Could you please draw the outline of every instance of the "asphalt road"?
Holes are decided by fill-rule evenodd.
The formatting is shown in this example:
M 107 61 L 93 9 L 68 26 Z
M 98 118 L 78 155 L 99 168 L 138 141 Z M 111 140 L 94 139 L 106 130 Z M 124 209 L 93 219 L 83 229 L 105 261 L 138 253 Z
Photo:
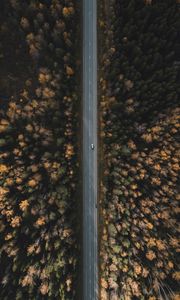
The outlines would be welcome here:
M 97 218 L 97 0 L 83 0 L 83 300 L 98 300 L 98 241 Z M 91 144 L 94 144 L 94 151 L 91 147 Z

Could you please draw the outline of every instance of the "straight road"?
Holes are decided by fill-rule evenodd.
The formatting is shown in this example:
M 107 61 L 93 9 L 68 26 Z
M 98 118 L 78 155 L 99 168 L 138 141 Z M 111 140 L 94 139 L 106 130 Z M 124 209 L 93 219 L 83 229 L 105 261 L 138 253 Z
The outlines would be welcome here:
M 83 0 L 83 300 L 98 300 L 98 241 L 97 218 L 97 0 Z M 90 148 L 92 143 L 94 145 L 94 149 Z

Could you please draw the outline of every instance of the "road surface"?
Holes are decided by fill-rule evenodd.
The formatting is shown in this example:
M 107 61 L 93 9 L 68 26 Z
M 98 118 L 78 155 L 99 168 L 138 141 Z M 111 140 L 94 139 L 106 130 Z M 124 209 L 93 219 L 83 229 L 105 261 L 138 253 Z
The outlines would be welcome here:
M 98 300 L 98 251 L 97 218 L 97 0 L 83 0 L 83 300 Z M 94 149 L 91 148 L 91 144 L 94 144 Z

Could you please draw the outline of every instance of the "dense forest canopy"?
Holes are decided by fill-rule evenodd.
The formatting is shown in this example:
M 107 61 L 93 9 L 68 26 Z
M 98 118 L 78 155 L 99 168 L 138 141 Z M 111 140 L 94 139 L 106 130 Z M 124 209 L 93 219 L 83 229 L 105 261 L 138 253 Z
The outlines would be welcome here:
M 101 260 L 101 300 L 111 299 L 115 300 L 146 299 L 150 300 L 163 299 L 179 299 L 178 288 L 178 282 L 180 275 L 178 268 L 178 256 L 179 250 L 178 237 L 179 231 L 177 218 L 179 211 L 178 207 L 179 165 L 179 120 L 180 116 L 179 99 L 179 89 L 180 69 L 179 52 L 180 48 L 179 39 L 180 20 L 179 15 L 179 7 L 176 1 L 162 1 L 106 0 L 102 1 L 101 30 L 104 34 L 101 40 L 102 51 L 101 55 L 102 75 L 100 79 L 101 91 L 101 135 L 103 168 L 101 192 L 101 213 L 103 222 L 101 248 L 100 252 Z
M 1 286 L 0 291 L 0 299 L 61 299 L 70 300 L 75 299 L 77 288 L 77 275 L 79 252 L 78 234 L 79 226 L 77 213 L 78 203 L 77 191 L 79 171 L 77 155 L 78 140 L 77 136 L 78 122 L 78 84 L 76 48 L 76 42 L 78 31 L 78 10 L 76 1 L 70 0 L 35 1 L 2 0 L 0 4 L 0 58 L 1 62 L 0 77 L 0 186 L 0 225 L 1 231 L 0 238 L 1 242 L 0 257 L 1 268 L 0 273 Z

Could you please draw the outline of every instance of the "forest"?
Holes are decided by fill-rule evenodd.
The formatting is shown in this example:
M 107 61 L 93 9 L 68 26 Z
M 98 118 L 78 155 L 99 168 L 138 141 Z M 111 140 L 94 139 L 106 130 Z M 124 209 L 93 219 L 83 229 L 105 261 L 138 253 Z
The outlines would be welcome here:
M 178 1 L 171 0 L 163 1 L 147 0 L 143 1 L 139 0 L 102 0 L 100 8 L 101 15 L 99 23 L 101 35 L 100 45 L 102 49 L 100 55 L 101 74 L 99 83 L 101 96 L 100 103 L 101 155 L 102 166 L 101 175 L 101 197 L 100 201 L 102 226 L 102 238 L 100 242 L 100 264 L 101 300 L 139 300 L 180 299 L 180 295 L 178 291 L 178 282 L 180 278 L 178 267 L 178 255 L 180 250 L 178 240 L 179 229 L 177 216 L 179 212 L 178 203 L 180 199 L 178 193 L 179 182 L 178 178 L 179 168 L 179 130 L 180 122 L 179 94 L 180 64 L 179 60 L 180 46 L 179 42 L 180 38 L 179 32 L 180 24 Z
M 42 1 L 32 0 L 1 0 L 0 5 L 0 151 L 0 261 L 1 266 L 0 275 L 0 299 L 4 300 L 23 299 L 53 299 L 70 300 L 75 299 L 77 287 L 79 258 L 79 225 L 78 217 L 79 197 L 78 193 L 79 179 L 79 161 L 77 153 L 79 140 L 77 136 L 79 125 L 79 93 L 78 89 L 79 65 L 79 58 L 76 54 L 79 18 L 79 9 L 75 0 L 46 0 Z
M 79 292 L 82 288 L 82 248 L 81 244 L 82 222 L 82 176 L 81 172 L 82 154 L 80 150 L 82 127 L 81 54 L 82 14 L 80 1 L 70 0 L 0 0 L 0 245 L 0 300 L 68 300 L 81 299 Z M 179 266 L 179 229 L 178 225 L 179 201 L 179 161 L 180 157 L 179 140 L 180 114 L 179 100 L 180 88 L 180 35 L 179 0 L 99 0 L 98 5 L 98 96 L 99 140 L 98 159 L 99 177 L 99 246 L 100 300 L 180 300 L 178 282 L 180 278 Z

